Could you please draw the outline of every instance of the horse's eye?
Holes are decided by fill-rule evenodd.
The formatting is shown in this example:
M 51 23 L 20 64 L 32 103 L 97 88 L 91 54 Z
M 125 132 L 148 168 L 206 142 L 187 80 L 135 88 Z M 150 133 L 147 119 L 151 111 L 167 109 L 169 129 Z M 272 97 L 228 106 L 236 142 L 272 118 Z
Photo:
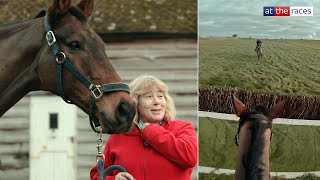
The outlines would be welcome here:
M 68 43 L 67 46 L 72 50 L 79 50 L 81 48 L 79 42 L 77 41 L 72 41 Z

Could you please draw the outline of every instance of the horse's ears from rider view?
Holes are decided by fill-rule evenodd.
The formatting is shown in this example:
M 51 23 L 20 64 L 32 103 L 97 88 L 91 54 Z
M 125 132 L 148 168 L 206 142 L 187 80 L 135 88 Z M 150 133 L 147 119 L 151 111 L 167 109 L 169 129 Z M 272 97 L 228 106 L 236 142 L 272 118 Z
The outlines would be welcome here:
M 272 119 L 279 117 L 283 111 L 287 101 L 286 100 L 282 100 L 282 101 L 278 103 L 271 108 L 270 109 L 269 114 L 268 112 L 268 116 Z
M 54 0 L 54 1 L 53 5 L 49 8 L 48 12 L 49 16 L 53 16 L 60 15 L 66 13 L 69 9 L 71 5 L 72 0 Z M 94 0 L 81 0 L 77 5 L 84 13 L 85 17 L 86 15 L 87 20 L 90 20 L 91 18 L 92 13 L 94 5 Z
M 272 107 L 270 109 L 268 113 L 268 117 L 270 117 L 272 119 L 279 117 L 283 111 L 286 104 L 286 100 L 282 100 L 282 101 L 278 103 Z M 248 110 L 246 106 L 234 96 L 233 97 L 233 102 L 235 113 L 238 117 L 244 112 Z
M 238 117 L 244 112 L 247 111 L 247 107 L 241 102 L 233 95 L 233 102 L 235 113 Z

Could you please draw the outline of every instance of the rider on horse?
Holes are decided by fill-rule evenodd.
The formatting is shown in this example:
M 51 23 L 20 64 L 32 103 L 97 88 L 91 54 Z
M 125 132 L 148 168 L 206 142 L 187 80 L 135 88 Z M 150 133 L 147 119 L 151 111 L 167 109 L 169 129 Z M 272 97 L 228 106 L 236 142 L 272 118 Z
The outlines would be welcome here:
M 262 47 L 262 41 L 259 39 L 257 39 L 256 44 L 257 42 L 256 46 L 255 51 L 257 51 L 257 49 Z

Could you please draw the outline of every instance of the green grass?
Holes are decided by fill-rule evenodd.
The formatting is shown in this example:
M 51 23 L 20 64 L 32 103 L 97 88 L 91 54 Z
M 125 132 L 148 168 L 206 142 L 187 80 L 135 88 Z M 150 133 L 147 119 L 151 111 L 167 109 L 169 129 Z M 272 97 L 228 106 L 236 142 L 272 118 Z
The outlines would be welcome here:
M 316 171 L 320 171 L 320 127 L 312 126 L 303 126 L 281 125 L 273 124 L 273 135 L 270 153 L 270 168 L 271 172 L 297 172 Z M 235 163 L 237 146 L 234 143 L 234 137 L 236 133 L 238 125 L 236 121 L 227 121 L 207 118 L 199 117 L 199 165 L 202 166 L 231 169 L 235 169 Z
M 199 173 L 199 180 L 233 180 L 234 175 L 227 175 L 223 174 L 219 175 L 212 173 L 208 174 L 204 173 Z
M 219 175 L 213 173 L 207 174 L 203 173 L 199 173 L 199 180 L 233 180 L 233 175 L 227 175 L 223 174 Z M 297 180 L 319 180 L 320 178 L 320 177 L 316 177 L 316 176 L 311 174 L 307 174 L 300 177 L 294 179 Z M 282 180 L 286 178 L 276 177 L 272 177 L 272 180 Z
M 256 42 L 255 39 L 233 38 L 220 38 L 210 38 L 206 39 L 200 38 L 199 42 L 199 83 L 217 87 L 235 87 L 243 89 L 247 89 L 252 91 L 269 92 L 276 92 L 286 94 L 304 95 L 311 96 L 320 94 L 320 41 L 302 40 L 263 40 L 263 52 L 264 56 L 261 61 L 257 61 L 254 50 Z

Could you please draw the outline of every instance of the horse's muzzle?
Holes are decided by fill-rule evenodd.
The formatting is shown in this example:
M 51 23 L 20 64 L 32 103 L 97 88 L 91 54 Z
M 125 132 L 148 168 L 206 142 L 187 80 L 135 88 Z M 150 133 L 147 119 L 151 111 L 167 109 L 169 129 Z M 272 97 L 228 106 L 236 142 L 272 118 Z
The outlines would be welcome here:
M 125 100 L 121 100 L 115 110 L 115 119 L 113 119 L 105 112 L 101 112 L 103 117 L 102 121 L 103 133 L 113 134 L 117 133 L 121 133 L 129 131 L 131 129 L 133 120 L 136 112 L 136 109 L 134 103 L 131 103 Z

